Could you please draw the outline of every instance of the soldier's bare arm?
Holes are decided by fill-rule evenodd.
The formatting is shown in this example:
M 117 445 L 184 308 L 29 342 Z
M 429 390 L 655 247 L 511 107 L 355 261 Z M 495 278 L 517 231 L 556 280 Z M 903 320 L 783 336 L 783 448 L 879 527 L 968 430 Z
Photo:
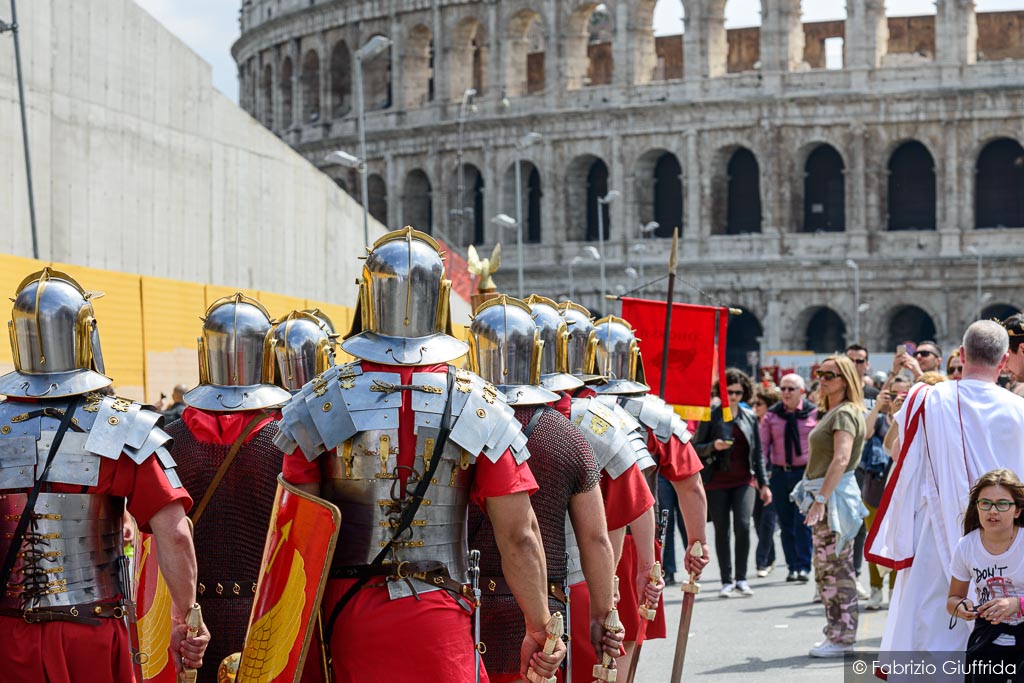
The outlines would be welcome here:
M 296 488 L 304 492 L 321 498 L 321 485 L 317 482 L 312 483 L 298 484 L 292 484 Z
M 599 659 L 603 651 L 614 657 L 618 655 L 623 634 L 610 634 L 605 631 L 603 623 L 608 613 L 613 608 L 613 578 L 615 574 L 614 553 L 606 526 L 603 500 L 599 488 L 595 487 L 590 490 L 572 497 L 569 503 L 569 515 L 578 542 L 582 567 L 590 594 L 591 641 Z
M 203 656 L 211 636 L 204 625 L 196 638 L 186 638 L 185 616 L 188 610 L 195 602 L 195 588 L 197 581 L 197 568 L 190 526 L 181 505 L 175 502 L 160 509 L 149 521 L 158 550 L 157 555 L 161 572 L 165 579 L 172 600 L 171 615 L 174 626 L 172 633 L 172 649 L 180 654 L 189 668 L 199 668 L 203 662 Z M 181 662 L 176 659 L 175 666 L 180 670 Z
M 554 656 L 546 656 L 541 651 L 547 638 L 546 627 L 550 617 L 547 601 L 546 562 L 543 547 L 539 541 L 539 527 L 527 493 L 519 492 L 508 495 L 486 499 L 486 507 L 502 559 L 502 572 L 524 616 L 527 631 L 522 650 L 521 673 L 525 676 L 528 667 L 532 666 L 538 674 L 551 677 L 565 653 L 565 644 L 560 642 Z
M 656 606 L 660 597 L 661 589 L 650 584 L 649 579 L 651 569 L 655 561 L 655 515 L 653 507 L 646 510 L 641 516 L 631 522 L 629 527 L 633 537 L 637 555 L 637 574 L 634 578 L 637 588 L 638 599 L 642 602 L 646 601 L 649 606 Z M 664 586 L 663 582 L 659 585 Z
M 687 571 L 695 574 L 695 578 L 700 578 L 701 573 L 708 563 L 709 559 L 706 536 L 707 512 L 707 500 L 699 472 L 680 480 L 671 482 L 676 492 L 686 531 L 688 542 L 690 546 L 696 541 L 700 541 L 703 552 L 701 557 L 693 557 L 690 553 L 685 553 L 685 567 Z
M 608 531 L 609 538 L 612 545 L 613 553 L 613 566 L 617 567 L 622 555 L 626 528 L 621 526 L 620 528 Z

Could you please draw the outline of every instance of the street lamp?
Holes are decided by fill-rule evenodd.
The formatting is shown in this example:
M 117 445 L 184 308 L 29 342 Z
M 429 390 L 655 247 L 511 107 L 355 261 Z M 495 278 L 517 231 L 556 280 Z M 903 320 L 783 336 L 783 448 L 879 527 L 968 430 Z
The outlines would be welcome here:
M 522 151 L 542 140 L 543 136 L 539 133 L 531 131 L 522 136 L 515 145 L 516 152 L 515 173 L 516 195 L 516 224 L 521 227 L 517 232 L 517 248 L 519 297 L 523 298 L 524 294 L 523 275 L 523 235 L 522 186 L 521 173 Z
M 620 192 L 616 190 L 611 190 L 603 197 L 597 198 L 598 206 L 597 214 L 598 220 L 599 254 L 601 290 L 601 305 L 603 311 L 607 295 L 607 286 L 605 270 L 604 233 L 603 206 L 608 206 L 616 200 L 619 196 Z
M 646 225 L 642 225 L 640 229 L 641 238 L 650 237 L 655 231 L 661 227 L 657 221 L 649 221 Z
M 358 120 L 358 125 L 360 144 L 360 156 L 364 163 L 367 156 L 366 151 L 365 122 L 365 108 L 363 86 L 362 65 L 364 61 L 374 58 L 389 48 L 393 42 L 385 36 L 376 35 L 354 53 L 355 61 L 355 86 L 357 98 Z M 365 171 L 361 173 L 361 196 L 364 209 L 363 223 L 364 245 L 369 245 L 368 216 L 368 183 Z
M 573 272 L 574 267 L 585 261 L 584 256 L 578 255 L 572 258 L 568 264 L 569 290 L 569 299 L 575 302 L 575 290 Z M 603 267 L 603 261 L 598 251 L 592 246 L 587 246 L 583 248 L 583 252 L 593 260 L 601 262 Z
M 521 300 L 524 296 L 524 279 L 522 249 L 522 231 L 519 222 L 515 219 L 503 213 L 495 216 L 490 221 L 500 228 L 509 229 L 516 228 L 517 238 L 517 246 L 518 252 L 517 269 L 518 296 Z
M 464 245 L 466 243 L 465 234 L 465 223 L 464 219 L 467 214 L 466 207 L 461 206 L 464 202 L 465 173 L 463 162 L 463 154 L 464 126 L 467 112 L 475 114 L 476 108 L 474 101 L 477 94 L 476 89 L 469 88 L 464 91 L 460 105 L 457 122 L 458 126 L 457 143 L 457 208 L 459 220 L 458 236 Z
M 983 256 L 976 246 L 967 246 L 966 251 L 976 256 L 977 261 L 976 280 L 976 292 L 977 320 L 982 319 L 982 307 L 983 303 L 982 296 L 982 262 Z
M 848 258 L 845 262 L 846 266 L 854 271 L 854 292 L 855 324 L 854 339 L 857 344 L 861 344 L 860 325 L 861 308 L 860 301 L 860 286 L 859 265 L 852 259 Z
M 343 150 L 337 150 L 330 153 L 324 158 L 324 162 L 328 164 L 337 165 L 351 169 L 356 169 L 359 174 L 365 177 L 366 171 L 365 163 L 357 157 Z M 364 226 L 368 226 L 368 202 L 365 182 L 362 186 L 362 205 L 364 221 Z M 368 234 L 364 231 L 364 240 L 368 239 Z

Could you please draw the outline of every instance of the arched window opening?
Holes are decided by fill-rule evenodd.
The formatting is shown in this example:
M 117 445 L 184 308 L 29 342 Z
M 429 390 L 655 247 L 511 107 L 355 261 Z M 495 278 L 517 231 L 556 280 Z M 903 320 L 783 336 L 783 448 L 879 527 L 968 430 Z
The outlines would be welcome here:
M 888 166 L 888 203 L 889 207 L 888 226 L 889 231 L 910 230 L 936 230 L 936 182 L 934 161 L 930 153 L 922 143 L 915 141 L 910 141 L 903 144 L 895 150 L 890 158 Z
M 479 168 L 472 164 L 464 163 L 461 170 L 457 170 L 452 181 L 452 195 L 451 216 L 455 220 L 448 235 L 462 246 L 483 243 L 485 238 L 484 231 L 485 220 L 484 209 L 484 180 Z
M 846 346 L 846 331 L 845 324 L 839 315 L 831 309 L 826 307 L 821 307 L 812 314 L 806 328 L 806 336 L 805 349 L 817 353 L 830 353 L 842 351 Z
M 921 308 L 911 305 L 898 307 L 891 315 L 888 328 L 888 348 L 894 350 L 896 346 L 907 342 L 916 343 L 923 341 L 936 339 L 936 327 L 931 317 Z
M 841 232 L 845 230 L 845 206 L 844 163 L 837 150 L 830 145 L 822 144 L 815 148 L 808 157 L 805 165 L 804 186 L 804 232 Z
M 320 64 L 319 55 L 313 50 L 309 50 L 303 59 L 301 78 L 302 90 L 302 124 L 315 123 L 320 120 Z
M 741 314 L 736 316 L 730 315 L 727 322 L 726 361 L 726 366 L 739 368 L 756 378 L 756 363 L 750 363 L 751 357 L 747 354 L 759 352 L 760 348 L 759 340 L 763 335 L 763 328 L 757 317 L 746 309 Z
M 809 68 L 835 70 L 844 68 L 845 58 L 846 21 L 847 15 L 845 3 L 833 3 L 810 0 L 801 0 L 801 21 L 803 36 L 802 62 Z
M 714 13 L 717 4 L 717 17 L 713 16 L 710 25 L 714 27 L 709 35 L 709 61 L 710 75 L 717 76 L 726 73 L 735 73 L 759 70 L 761 66 L 760 40 L 762 20 L 762 5 L 758 0 L 727 0 L 724 6 L 720 3 L 713 3 L 710 10 Z
M 685 12 L 682 0 L 641 0 L 638 5 L 636 22 L 638 26 L 650 25 L 652 29 L 652 41 L 643 40 L 637 41 L 635 60 L 638 65 L 637 82 L 670 80 L 684 78 L 684 59 L 683 36 Z
M 654 234 L 659 237 L 671 237 L 675 228 L 679 228 L 682 235 L 683 219 L 683 189 L 681 176 L 682 172 L 681 166 L 675 155 L 667 152 L 659 157 L 654 169 L 654 219 L 659 225 Z
M 422 170 L 417 169 L 410 172 L 407 176 L 403 187 L 402 208 L 403 223 L 428 234 L 433 234 L 433 212 L 431 184 L 428 177 Z
M 393 99 L 391 73 L 392 46 L 382 53 L 363 62 L 362 67 L 365 98 L 365 107 L 367 111 L 388 109 L 393 105 Z
M 370 215 L 382 224 L 387 226 L 387 189 L 385 181 L 380 175 L 374 174 L 368 176 L 367 180 L 368 200 L 368 208 Z
M 615 32 L 614 15 L 606 3 L 580 2 L 568 18 L 568 26 L 564 42 L 565 46 L 567 85 L 568 89 L 574 90 L 593 85 L 606 85 L 611 83 L 614 69 L 613 46 L 613 39 Z
M 883 66 L 911 66 L 934 61 L 936 46 L 936 35 L 935 31 L 936 11 L 934 3 L 915 3 L 904 0 L 886 0 L 885 4 L 886 20 L 888 31 L 887 53 L 883 59 Z
M 526 231 L 523 238 L 529 243 L 540 243 L 542 239 L 541 206 L 542 194 L 541 177 L 538 169 L 534 166 L 529 174 L 527 184 L 527 206 Z
M 346 116 L 352 109 L 352 67 L 350 50 L 344 41 L 338 41 L 332 50 L 330 60 L 330 81 L 331 111 L 332 117 L 336 118 Z
M 728 163 L 727 172 L 728 178 L 727 201 L 726 234 L 757 233 L 761 231 L 761 223 L 762 219 L 759 176 L 759 165 L 753 153 L 745 148 L 739 148 L 732 155 Z
M 1001 321 L 1005 320 L 1011 316 L 1020 313 L 1022 309 L 1012 304 L 992 304 L 985 307 L 982 311 L 980 320 L 994 320 Z
M 281 99 L 282 125 L 284 129 L 291 128 L 293 121 L 293 68 L 291 59 L 287 56 L 282 65 L 279 86 Z
M 522 239 L 528 243 L 541 243 L 541 201 L 542 197 L 541 178 L 539 171 L 532 162 L 523 160 L 521 171 L 522 207 L 520 212 L 516 213 L 516 190 L 515 163 L 510 164 L 504 175 L 501 208 L 503 212 L 514 218 L 522 218 L 526 228 Z
M 525 10 L 520 12 L 511 19 L 507 33 L 507 45 L 503 45 L 506 56 L 506 76 L 505 91 L 508 96 L 513 97 L 543 92 L 545 88 L 546 74 L 546 39 L 544 26 L 540 15 L 535 11 Z
M 434 65 L 433 42 L 431 32 L 426 26 L 418 25 L 409 32 L 404 54 L 404 107 L 409 108 L 415 108 L 422 107 L 434 98 Z
M 588 73 L 588 85 L 595 86 L 611 84 L 614 70 L 613 43 L 615 27 L 612 11 L 607 4 L 601 3 L 594 10 L 590 17 L 588 53 L 589 62 Z
M 269 129 L 273 129 L 274 124 L 273 89 L 273 73 L 271 65 L 264 66 L 261 86 L 262 108 L 262 118 L 264 126 Z
M 471 88 L 475 90 L 478 97 L 486 93 L 488 82 L 486 68 L 487 62 L 488 40 L 483 26 L 476 18 L 467 18 L 458 24 L 453 33 L 448 64 L 450 75 L 451 89 L 450 96 L 453 101 L 461 101 L 465 91 Z
M 988 143 L 978 156 L 975 187 L 976 229 L 989 228 L 1024 227 L 1024 148 L 1014 139 L 1002 138 Z
M 586 176 L 586 214 L 587 222 L 585 240 L 590 241 L 599 241 L 599 219 L 603 226 L 603 239 L 609 239 L 610 231 L 610 206 L 606 204 L 600 204 L 599 199 L 607 196 L 609 174 L 607 165 L 601 160 L 597 159 L 591 164 Z M 597 211 L 601 211 L 600 219 Z

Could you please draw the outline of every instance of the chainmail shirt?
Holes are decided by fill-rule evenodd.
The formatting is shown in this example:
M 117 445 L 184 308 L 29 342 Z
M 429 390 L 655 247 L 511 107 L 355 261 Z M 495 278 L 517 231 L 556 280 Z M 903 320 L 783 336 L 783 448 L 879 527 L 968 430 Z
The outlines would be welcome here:
M 530 454 L 529 466 L 540 488 L 530 499 L 539 523 L 547 564 L 548 581 L 561 587 L 567 572 L 565 558 L 565 521 L 570 499 L 574 496 L 589 491 L 599 485 L 600 473 L 592 450 L 586 439 L 570 421 L 555 409 L 546 407 L 527 443 Z M 489 594 L 485 590 L 482 597 L 481 638 L 488 648 L 483 657 L 488 671 L 503 674 L 519 672 L 520 649 L 525 633 L 524 619 L 513 595 Z M 469 513 L 469 547 L 481 551 L 481 584 L 486 584 L 489 577 L 502 577 L 501 558 L 490 522 L 480 509 L 471 505 Z M 528 406 L 515 408 L 516 417 L 525 429 L 538 407 Z M 549 594 L 549 610 L 565 612 L 566 606 Z
M 266 536 L 277 485 L 276 479 L 282 468 L 283 453 L 273 445 L 273 438 L 278 433 L 277 422 L 269 422 L 242 446 L 211 499 L 194 531 L 194 543 L 198 566 L 198 581 L 204 588 L 203 595 L 196 595 L 209 631 L 213 634 L 197 679 L 202 683 L 216 683 L 217 668 L 224 657 L 242 650 L 253 601 L 252 586 L 258 579 Z M 173 454 L 182 482 L 197 506 L 230 449 L 230 444 L 207 443 L 196 439 L 183 420 L 176 420 L 165 429 L 174 439 Z M 238 595 L 232 594 L 235 582 L 242 588 Z M 215 594 L 218 583 L 225 588 L 222 595 Z

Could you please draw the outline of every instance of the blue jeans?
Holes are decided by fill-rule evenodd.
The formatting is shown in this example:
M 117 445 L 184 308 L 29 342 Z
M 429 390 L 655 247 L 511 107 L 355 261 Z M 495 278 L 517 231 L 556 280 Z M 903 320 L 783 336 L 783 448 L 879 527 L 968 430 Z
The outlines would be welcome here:
M 665 574 L 670 577 L 677 571 L 676 557 L 674 545 L 675 529 L 677 525 L 680 530 L 684 548 L 688 547 L 686 531 L 679 506 L 676 492 L 671 483 L 664 476 L 658 475 L 658 499 L 661 510 L 669 510 L 665 539 L 665 544 L 662 551 L 662 562 Z
M 804 467 L 793 468 L 788 471 L 774 465 L 770 486 L 781 532 L 781 541 L 789 571 L 810 571 L 812 556 L 812 536 L 811 529 L 805 525 L 803 516 L 789 497 L 791 490 L 804 476 Z

